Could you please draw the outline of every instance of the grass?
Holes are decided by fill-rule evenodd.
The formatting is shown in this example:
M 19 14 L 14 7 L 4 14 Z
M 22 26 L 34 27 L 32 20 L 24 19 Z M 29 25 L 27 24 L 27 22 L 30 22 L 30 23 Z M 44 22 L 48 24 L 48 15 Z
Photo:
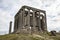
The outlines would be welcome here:
M 0 36 L 0 40 L 39 40 L 43 38 L 36 37 L 31 36 L 33 35 L 29 35 L 27 34 L 28 35 L 22 34 L 24 35 L 20 34 L 8 34 L 10 35 L 6 35 Z
M 0 40 L 53 40 L 51 39 L 56 40 L 60 40 L 60 35 L 54 36 L 50 36 L 50 33 L 47 33 L 43 34 L 38 35 L 44 37 L 44 38 L 39 37 L 35 35 L 34 36 L 29 34 L 9 34 L 0 36 Z
M 60 35 L 55 35 L 57 36 L 51 36 L 51 38 L 53 38 L 55 40 L 60 40 Z

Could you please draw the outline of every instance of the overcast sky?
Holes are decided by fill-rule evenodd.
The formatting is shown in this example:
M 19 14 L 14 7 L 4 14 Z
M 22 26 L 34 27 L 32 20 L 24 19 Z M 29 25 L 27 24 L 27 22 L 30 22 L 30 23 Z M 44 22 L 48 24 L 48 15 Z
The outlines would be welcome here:
M 9 22 L 12 21 L 13 21 L 13 25 L 14 23 L 14 17 L 15 15 L 21 7 L 21 6 L 25 5 L 33 7 L 44 10 L 46 11 L 47 19 L 47 24 L 48 28 L 47 26 L 48 30 L 49 31 L 54 30 L 59 31 L 60 29 L 60 0 L 0 0 L 0 34 L 4 33 L 2 34 L 8 33 L 9 29 Z M 13 31 L 13 26 L 12 29 Z

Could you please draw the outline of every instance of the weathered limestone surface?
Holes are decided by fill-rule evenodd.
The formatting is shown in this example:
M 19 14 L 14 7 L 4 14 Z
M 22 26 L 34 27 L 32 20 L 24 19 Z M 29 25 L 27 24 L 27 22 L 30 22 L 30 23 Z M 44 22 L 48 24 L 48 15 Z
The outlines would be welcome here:
M 26 6 L 22 6 L 20 10 L 19 10 L 15 16 L 14 31 L 14 33 L 36 33 L 43 32 L 47 31 L 47 27 L 46 16 L 46 12 L 43 10 L 37 9 L 32 7 Z

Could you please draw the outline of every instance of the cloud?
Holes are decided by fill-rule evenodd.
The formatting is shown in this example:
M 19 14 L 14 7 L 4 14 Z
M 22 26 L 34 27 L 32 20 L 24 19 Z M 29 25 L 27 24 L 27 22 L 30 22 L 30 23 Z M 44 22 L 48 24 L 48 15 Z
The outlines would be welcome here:
M 21 6 L 26 5 L 40 9 L 42 9 L 46 11 L 47 19 L 47 21 L 48 31 L 55 30 L 57 30 L 57 28 L 60 28 L 60 24 L 59 26 L 60 22 L 60 14 L 59 16 L 60 12 L 60 0 L 36 0 L 38 1 L 34 0 L 0 0 L 0 31 L 3 31 L 8 32 L 9 28 L 9 22 L 12 21 L 13 21 L 13 25 L 14 23 L 14 17 L 15 15 L 21 7 Z M 59 31 L 59 30 L 58 29 L 58 31 Z

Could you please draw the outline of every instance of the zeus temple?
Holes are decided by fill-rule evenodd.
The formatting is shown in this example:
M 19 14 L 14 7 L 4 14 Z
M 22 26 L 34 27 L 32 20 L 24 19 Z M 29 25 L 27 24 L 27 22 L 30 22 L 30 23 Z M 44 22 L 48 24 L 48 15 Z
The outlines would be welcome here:
M 27 6 L 22 6 L 21 8 L 17 13 L 14 18 L 14 33 L 29 33 L 27 34 L 31 33 L 35 33 L 46 32 L 47 30 L 47 24 L 46 15 L 46 11 L 35 8 Z M 10 24 L 10 29 L 8 30 L 11 30 L 11 25 L 12 21 Z

